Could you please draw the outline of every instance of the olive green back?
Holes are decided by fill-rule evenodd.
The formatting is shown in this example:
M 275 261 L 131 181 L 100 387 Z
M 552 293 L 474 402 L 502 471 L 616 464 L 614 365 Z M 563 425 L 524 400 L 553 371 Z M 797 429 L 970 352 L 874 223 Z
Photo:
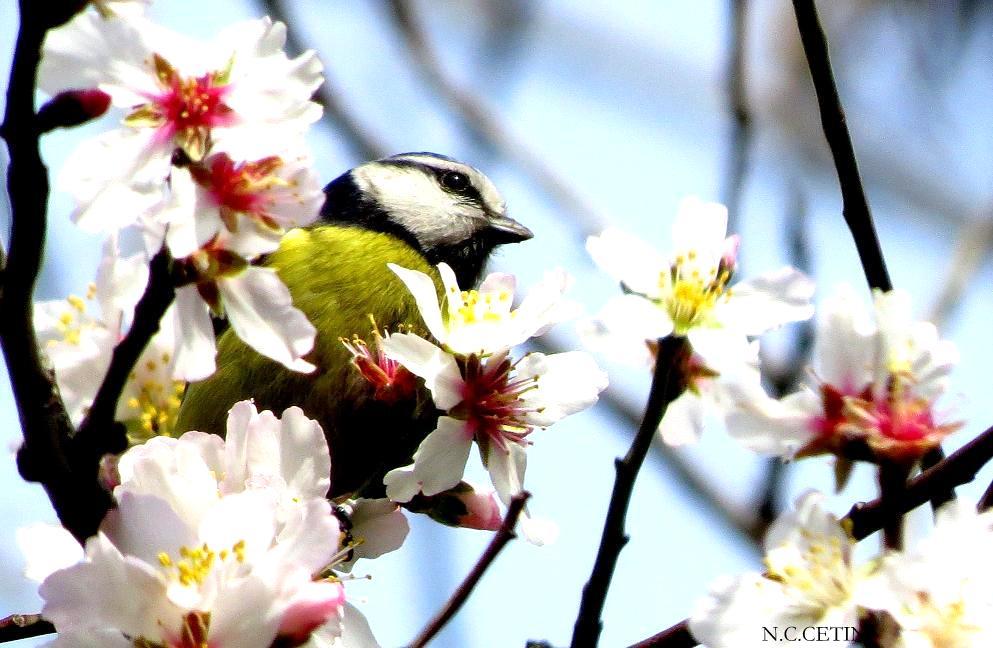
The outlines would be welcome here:
M 334 493 L 341 493 L 361 486 L 382 462 L 383 444 L 393 446 L 386 464 L 404 460 L 416 447 L 416 442 L 433 427 L 434 410 L 425 392 L 419 395 L 418 402 L 388 406 L 372 400 L 372 389 L 351 365 L 351 355 L 338 339 L 356 335 L 369 342 L 372 314 L 380 330 L 395 332 L 400 324 L 423 330 L 423 322 L 410 292 L 386 264 L 391 263 L 426 273 L 434 279 L 441 295 L 439 275 L 417 251 L 395 237 L 355 227 L 329 225 L 290 231 L 267 261 L 289 288 L 295 306 L 304 312 L 317 330 L 314 349 L 306 358 L 318 367 L 311 375 L 294 372 L 248 348 L 229 327 L 218 340 L 217 372 L 208 379 L 188 386 L 177 424 L 178 432 L 195 429 L 224 435 L 228 409 L 239 400 L 254 398 L 258 410 L 269 409 L 280 415 L 285 408 L 296 405 L 321 423 L 332 447 Z

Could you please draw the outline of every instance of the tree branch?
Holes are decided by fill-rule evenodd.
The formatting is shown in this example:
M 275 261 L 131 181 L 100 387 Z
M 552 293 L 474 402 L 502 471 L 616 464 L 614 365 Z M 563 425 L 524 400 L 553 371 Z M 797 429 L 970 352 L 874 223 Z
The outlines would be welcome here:
M 501 526 L 476 564 L 439 613 L 411 644 L 410 648 L 423 648 L 454 616 L 466 601 L 485 572 L 506 544 L 515 537 L 514 527 L 530 496 L 528 492 L 524 491 L 513 497 Z
M 955 487 L 972 481 L 980 469 L 993 458 L 993 426 L 950 455 L 945 459 L 908 482 L 905 490 L 891 500 L 877 499 L 867 503 L 859 503 L 853 506 L 845 518 L 851 522 L 851 534 L 856 540 L 860 540 L 883 527 L 890 520 L 900 516 L 929 501 L 935 492 L 949 491 Z
M 726 72 L 727 98 L 732 117 L 727 164 L 721 195 L 721 199 L 728 210 L 728 231 L 735 232 L 739 229 L 736 225 L 740 216 L 741 198 L 744 176 L 746 172 L 751 135 L 751 117 L 747 101 L 745 81 L 744 54 L 748 0 L 729 0 L 730 18 L 730 40 Z
M 658 350 L 652 383 L 644 416 L 640 427 L 626 456 L 615 460 L 616 478 L 607 513 L 599 548 L 591 575 L 583 590 L 581 605 L 574 626 L 571 648 L 591 648 L 597 645 L 602 628 L 601 614 L 620 552 L 628 541 L 624 526 L 627 511 L 637 475 L 655 436 L 660 422 L 667 408 L 685 389 L 682 367 L 690 350 L 685 337 L 669 336 L 658 341 Z
M 0 312 L 0 338 L 24 437 L 24 444 L 18 454 L 18 468 L 25 479 L 42 483 L 62 524 L 81 542 L 94 533 L 110 503 L 110 497 L 97 481 L 97 466 L 78 463 L 67 446 L 73 429 L 57 388 L 53 372 L 43 365 L 32 320 L 32 299 L 45 244 L 49 187 L 48 172 L 41 158 L 34 96 L 42 43 L 48 29 L 69 17 L 86 4 L 77 2 L 42 3 L 20 0 L 21 23 L 17 38 L 7 94 L 6 110 L 1 131 L 9 149 L 8 188 L 12 222 L 8 257 L 4 268 Z
M 127 334 L 114 349 L 110 364 L 87 415 L 72 442 L 75 453 L 97 462 L 104 454 L 124 452 L 128 444 L 124 426 L 114 422 L 117 405 L 126 383 L 138 360 L 151 338 L 159 331 L 161 319 L 175 298 L 175 284 L 172 272 L 172 257 L 164 246 L 150 261 L 148 284 L 136 307 L 132 324 Z
M 659 633 L 630 646 L 628 648 L 655 648 L 659 647 L 672 648 L 690 648 L 699 644 L 693 637 L 688 628 L 688 620 L 683 620 L 675 625 Z
M 3 643 L 50 634 L 56 632 L 54 625 L 44 619 L 38 614 L 14 614 L 0 620 L 0 643 Z
M 813 0 L 793 0 L 799 32 L 817 97 L 823 130 L 834 160 L 843 200 L 843 214 L 854 239 L 866 278 L 871 288 L 877 288 L 886 291 L 892 290 L 892 285 L 882 253 L 863 185 L 832 70 L 825 35 L 819 21 Z

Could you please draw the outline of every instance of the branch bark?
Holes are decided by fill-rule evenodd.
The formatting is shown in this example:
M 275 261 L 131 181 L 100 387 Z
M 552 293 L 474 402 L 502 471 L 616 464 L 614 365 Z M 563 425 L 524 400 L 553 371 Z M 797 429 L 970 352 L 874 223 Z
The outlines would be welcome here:
M 496 533 L 476 564 L 440 612 L 418 636 L 412 643 L 410 648 L 423 648 L 455 615 L 467 600 L 485 572 L 508 542 L 516 537 L 514 527 L 530 496 L 529 492 L 523 491 L 512 499 L 500 528 Z
M 597 645 L 602 628 L 601 615 L 619 555 L 629 539 L 625 531 L 625 519 L 637 475 L 655 436 L 660 422 L 668 406 L 681 394 L 685 387 L 681 369 L 690 350 L 687 340 L 683 337 L 669 336 L 658 341 L 658 350 L 653 378 L 645 413 L 640 427 L 626 456 L 615 460 L 616 475 L 599 548 L 591 575 L 583 590 L 581 604 L 574 627 L 571 648 L 592 648 Z

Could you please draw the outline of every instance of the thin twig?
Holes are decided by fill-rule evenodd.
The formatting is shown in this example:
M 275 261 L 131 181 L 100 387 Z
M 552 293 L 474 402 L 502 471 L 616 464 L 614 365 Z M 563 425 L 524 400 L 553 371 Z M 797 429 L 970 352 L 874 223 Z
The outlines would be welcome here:
M 34 98 L 41 47 L 47 30 L 79 8 L 84 3 L 41 3 L 23 0 L 19 4 L 21 18 L 7 94 L 6 112 L 1 130 L 9 150 L 8 187 L 11 211 L 11 232 L 8 258 L 4 269 L 0 313 L 0 338 L 24 437 L 24 444 L 18 454 L 18 468 L 25 479 L 42 483 L 62 524 L 81 542 L 94 533 L 110 503 L 110 496 L 97 481 L 97 465 L 78 461 L 67 448 L 73 429 L 55 383 L 54 373 L 43 365 L 32 321 L 32 299 L 44 248 L 47 223 L 48 173 L 40 155 Z
M 421 648 L 440 632 L 445 625 L 450 621 L 466 601 L 485 572 L 506 544 L 515 537 L 514 527 L 530 495 L 527 491 L 523 491 L 512 498 L 502 524 L 476 564 L 439 613 L 418 636 L 412 643 L 410 648 Z
M 123 425 L 115 425 L 114 418 L 119 400 L 128 379 L 144 349 L 160 327 L 160 320 L 174 300 L 175 286 L 171 268 L 172 258 L 164 246 L 150 261 L 148 284 L 136 307 L 132 324 L 127 334 L 115 348 L 106 375 L 98 390 L 87 416 L 73 440 L 73 448 L 81 454 L 87 454 L 95 461 L 105 454 L 123 452 L 127 447 L 126 431 Z
M 892 290 L 892 285 L 882 253 L 863 185 L 830 62 L 825 35 L 818 18 L 813 0 L 793 0 L 799 32 L 817 96 L 823 131 L 834 160 L 843 200 L 843 214 L 854 239 L 866 278 L 871 288 L 877 288 L 886 291 Z
M 0 620 L 0 643 L 3 643 L 55 633 L 56 629 L 53 624 L 45 620 L 38 614 L 14 614 Z
M 341 98 L 334 92 L 334 86 L 328 78 L 329 71 L 324 69 L 325 81 L 312 98 L 324 108 L 323 116 L 344 135 L 345 140 L 359 160 L 366 161 L 384 157 L 390 153 L 387 147 L 357 120 L 352 112 L 346 109 Z M 291 24 L 284 2 L 278 0 L 259 0 L 260 7 L 273 19 L 282 22 L 287 25 L 286 47 L 289 54 L 295 56 L 309 49 L 300 40 L 295 29 L 289 28 Z
M 724 186 L 721 192 L 721 199 L 728 209 L 728 231 L 738 231 L 736 224 L 739 220 L 742 201 L 741 197 L 751 138 L 751 117 L 747 101 L 744 64 L 744 54 L 748 0 L 729 0 L 729 7 L 731 11 L 729 52 L 726 76 L 728 102 L 732 118 Z
M 993 244 L 993 214 L 989 213 L 993 210 L 988 209 L 984 217 L 969 220 L 960 227 L 944 281 L 925 318 L 933 323 L 941 330 L 963 302 L 962 298 L 972 279 L 981 267 L 983 261 L 988 255 Z
M 977 511 L 983 512 L 989 509 L 993 504 L 993 482 L 992 482 L 987 488 L 977 504 Z
M 453 107 L 465 126 L 478 138 L 486 143 L 501 155 L 521 167 L 570 217 L 579 227 L 583 236 L 600 233 L 606 221 L 570 184 L 536 154 L 526 140 L 515 135 L 505 124 L 503 120 L 476 95 L 460 85 L 448 75 L 418 21 L 409 0 L 390 0 L 391 14 L 398 29 L 428 82 Z
M 879 465 L 878 478 L 880 494 L 880 501 L 883 506 L 891 508 L 894 506 L 890 502 L 898 501 L 906 487 L 911 466 L 890 462 L 885 462 Z M 883 520 L 883 546 L 891 550 L 901 551 L 903 544 L 903 523 L 902 516 L 894 516 Z
M 591 648 L 597 645 L 602 628 L 601 615 L 619 555 L 628 540 L 625 530 L 625 519 L 637 475 L 650 448 L 660 422 L 667 408 L 682 392 L 685 386 L 681 368 L 689 351 L 685 337 L 669 336 L 658 341 L 658 349 L 652 383 L 643 420 L 626 456 L 615 460 L 616 477 L 605 521 L 599 548 L 591 575 L 583 590 L 582 598 L 572 637 L 571 648 Z
M 659 633 L 630 646 L 628 648 L 656 648 L 660 647 L 671 648 L 691 648 L 699 644 L 693 637 L 689 630 L 688 624 L 688 620 L 683 620 L 675 625 Z
M 993 456 L 993 426 L 963 446 L 932 468 L 923 472 L 908 482 L 905 490 L 889 502 L 879 499 L 866 503 L 859 503 L 853 506 L 845 518 L 851 522 L 851 534 L 856 540 L 860 540 L 883 527 L 888 520 L 898 517 L 929 501 L 935 492 L 946 491 L 973 480 L 976 474 Z

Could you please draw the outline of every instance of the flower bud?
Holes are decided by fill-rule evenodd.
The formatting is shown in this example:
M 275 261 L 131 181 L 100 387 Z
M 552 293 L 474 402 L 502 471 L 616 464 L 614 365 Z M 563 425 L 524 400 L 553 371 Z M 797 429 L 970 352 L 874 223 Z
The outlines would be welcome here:
M 45 133 L 60 127 L 70 127 L 79 125 L 101 116 L 107 111 L 110 105 L 111 98 L 107 93 L 95 88 L 63 91 L 52 98 L 41 107 L 38 114 L 38 127 L 40 132 Z

